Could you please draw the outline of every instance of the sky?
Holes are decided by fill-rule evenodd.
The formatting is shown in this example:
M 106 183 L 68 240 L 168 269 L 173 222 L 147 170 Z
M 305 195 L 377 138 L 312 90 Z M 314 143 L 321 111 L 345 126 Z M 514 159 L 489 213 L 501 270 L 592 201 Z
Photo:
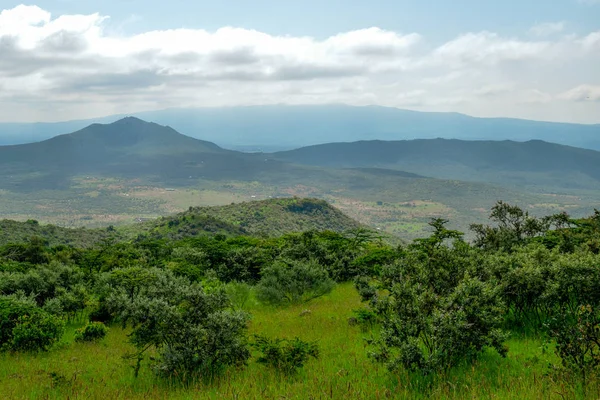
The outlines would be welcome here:
M 406 1 L 398 0 L 305 0 L 301 1 L 243 0 L 162 0 L 39 0 L 26 4 L 0 0 L 0 122 L 62 121 L 177 107 L 210 107 L 271 104 L 326 104 L 377 105 L 424 111 L 453 111 L 481 117 L 510 117 L 565 122 L 600 123 L 600 0 L 453 0 Z

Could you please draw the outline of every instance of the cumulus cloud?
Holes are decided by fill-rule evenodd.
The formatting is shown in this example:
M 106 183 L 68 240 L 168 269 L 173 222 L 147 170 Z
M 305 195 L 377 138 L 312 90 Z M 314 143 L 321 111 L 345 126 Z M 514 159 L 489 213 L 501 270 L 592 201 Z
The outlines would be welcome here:
M 110 34 L 105 28 L 108 17 L 99 14 L 54 16 L 39 7 L 22 5 L 0 12 L 0 120 L 57 120 L 170 107 L 216 106 L 280 103 L 296 104 L 341 102 L 358 105 L 372 104 L 428 110 L 459 111 L 481 115 L 498 115 L 550 119 L 544 112 L 544 105 L 553 102 L 567 107 L 580 107 L 572 114 L 586 123 L 599 117 L 585 100 L 598 98 L 598 87 L 590 84 L 600 81 L 600 72 L 583 67 L 600 63 L 600 31 L 579 36 L 566 34 L 550 41 L 553 34 L 565 31 L 565 24 L 561 22 L 539 24 L 531 28 L 529 38 L 505 37 L 493 32 L 468 32 L 435 45 L 418 33 L 400 33 L 374 27 L 341 33 L 321 40 L 312 37 L 278 36 L 254 30 L 226 27 L 211 32 L 200 29 L 178 29 L 151 31 L 129 36 Z

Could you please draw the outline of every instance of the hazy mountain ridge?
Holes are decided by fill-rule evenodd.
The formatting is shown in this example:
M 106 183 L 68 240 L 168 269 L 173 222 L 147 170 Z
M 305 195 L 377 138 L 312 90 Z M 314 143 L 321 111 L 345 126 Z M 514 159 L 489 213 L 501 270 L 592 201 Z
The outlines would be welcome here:
M 348 143 L 333 143 L 311 146 L 289 151 L 271 154 L 274 158 L 300 164 L 339 168 L 359 168 L 372 167 L 402 170 L 438 178 L 493 182 L 501 184 L 548 186 L 570 188 L 586 188 L 591 184 L 600 184 L 600 152 L 536 140 L 524 142 L 504 141 L 469 141 L 441 139 L 419 139 L 408 141 L 363 141 Z
M 106 125 L 93 124 L 76 132 L 57 136 L 47 140 L 29 144 L 0 146 L 0 166 L 4 173 L 4 179 L 0 178 L 0 188 L 16 189 L 10 182 L 10 177 L 25 174 L 33 174 L 32 181 L 24 185 L 35 189 L 36 186 L 59 187 L 66 184 L 66 180 L 77 174 L 99 174 L 131 177 L 152 176 L 159 182 L 170 182 L 174 185 L 185 184 L 186 179 L 204 177 L 210 179 L 250 179 L 257 174 L 273 169 L 284 169 L 280 162 L 272 161 L 268 164 L 262 156 L 247 154 L 223 149 L 213 143 L 189 137 L 181 134 L 169 127 L 143 121 L 132 116 Z
M 213 142 L 223 147 L 257 151 L 271 151 L 332 142 L 370 140 L 396 140 L 438 138 L 473 140 L 510 140 L 523 141 L 534 139 L 600 150 L 600 124 L 590 125 L 536 121 L 506 118 L 479 118 L 457 113 L 422 112 L 377 106 L 358 107 L 343 105 L 272 105 L 266 106 L 184 109 L 172 109 L 135 113 L 131 115 L 172 127 L 181 133 Z M 60 123 L 14 124 L 0 124 L 0 144 L 33 142 L 85 127 L 93 122 L 109 123 L 124 116 L 117 115 L 101 118 Z

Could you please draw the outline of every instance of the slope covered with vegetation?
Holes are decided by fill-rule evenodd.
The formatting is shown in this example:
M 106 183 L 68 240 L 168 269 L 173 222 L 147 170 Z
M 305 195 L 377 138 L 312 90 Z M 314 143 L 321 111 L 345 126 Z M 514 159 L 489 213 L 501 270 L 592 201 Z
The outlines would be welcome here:
M 53 225 L 44 225 L 35 220 L 29 220 L 25 222 L 21 222 L 10 220 L 0 220 L 0 245 L 5 245 L 9 243 L 21 243 L 29 241 L 33 237 L 38 237 L 43 239 L 48 245 L 53 246 L 64 245 L 76 247 L 89 247 L 107 239 L 123 239 L 123 235 L 118 232 L 112 227 L 101 229 L 93 229 L 79 228 L 73 229 L 61 227 Z
M 323 200 L 305 198 L 281 198 L 259 201 L 254 201 L 214 207 L 191 207 L 188 211 L 169 217 L 165 217 L 154 223 L 150 224 L 150 232 L 152 236 L 157 237 L 182 238 L 193 235 L 200 229 L 206 229 L 208 219 L 213 219 L 229 225 L 231 233 L 268 236 L 276 236 L 292 232 L 301 232 L 313 230 L 328 230 L 336 232 L 342 232 L 363 227 L 363 226 Z
M 476 242 L 464 242 L 462 233 L 447 228 L 445 219 L 432 219 L 430 235 L 403 246 L 391 246 L 361 228 L 346 232 L 312 231 L 268 237 L 214 235 L 172 240 L 138 237 L 136 241 L 117 243 L 104 242 L 88 249 L 49 245 L 40 241 L 0 246 L 0 391 L 6 399 L 83 397 L 128 398 L 442 398 L 595 398 L 599 397 L 600 357 L 600 210 L 585 219 L 573 219 L 562 213 L 536 218 L 518 207 L 500 201 L 492 208 L 489 225 L 475 224 Z M 315 206 L 301 201 L 299 210 Z
M 491 182 L 502 184 L 521 185 L 555 188 L 585 189 L 600 183 L 600 152 L 534 140 L 525 142 L 503 141 L 472 141 L 437 139 L 422 140 L 404 141 L 362 141 L 350 143 L 331 143 L 272 154 L 274 158 L 301 164 L 341 168 L 374 167 L 402 170 L 439 178 Z

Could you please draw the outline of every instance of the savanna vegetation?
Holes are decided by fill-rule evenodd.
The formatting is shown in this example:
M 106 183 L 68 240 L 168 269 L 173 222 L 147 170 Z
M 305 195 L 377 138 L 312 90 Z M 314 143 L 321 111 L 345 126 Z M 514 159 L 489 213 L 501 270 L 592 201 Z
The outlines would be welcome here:
M 299 398 L 596 398 L 600 397 L 600 212 L 579 220 L 562 213 L 536 218 L 517 206 L 498 202 L 491 211 L 489 224 L 472 224 L 472 242 L 440 218 L 430 221 L 430 235 L 407 244 L 391 244 L 383 237 L 358 225 L 343 232 L 313 229 L 302 232 L 247 232 L 199 231 L 173 235 L 191 216 L 164 219 L 152 229 L 128 236 L 104 238 L 87 246 L 53 242 L 40 234 L 21 241 L 4 241 L 0 248 L 0 392 L 3 398 Z M 314 212 L 315 202 L 297 199 L 282 205 L 299 214 Z

